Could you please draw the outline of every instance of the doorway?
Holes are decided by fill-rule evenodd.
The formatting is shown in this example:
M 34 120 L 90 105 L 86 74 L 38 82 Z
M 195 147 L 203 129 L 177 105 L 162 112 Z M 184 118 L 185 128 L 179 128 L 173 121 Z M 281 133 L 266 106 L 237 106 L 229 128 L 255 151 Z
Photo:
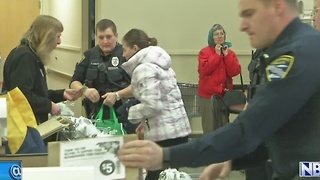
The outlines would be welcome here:
M 95 45 L 95 0 L 89 0 L 89 27 L 88 25 L 89 31 L 88 31 L 89 33 L 89 48 L 94 47 Z
M 22 36 L 28 29 L 33 21 L 40 13 L 40 4 L 39 0 L 0 0 L 0 56 L 4 59 L 6 58 L 11 50 L 18 45 Z
M 29 28 L 34 19 L 40 14 L 40 4 L 39 0 L 0 0 L 0 89 L 2 89 L 3 73 L 3 68 L 4 62 L 11 50 L 19 44 L 22 36 Z

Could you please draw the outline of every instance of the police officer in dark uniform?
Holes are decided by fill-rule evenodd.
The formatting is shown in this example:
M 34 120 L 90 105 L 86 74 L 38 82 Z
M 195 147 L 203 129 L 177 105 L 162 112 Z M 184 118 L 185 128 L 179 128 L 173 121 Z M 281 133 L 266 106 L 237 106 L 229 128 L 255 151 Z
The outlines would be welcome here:
M 247 102 L 249 102 L 252 98 L 255 92 L 254 90 L 256 89 L 255 86 L 261 83 L 259 82 L 260 76 L 260 69 L 259 71 L 260 65 L 259 58 L 262 57 L 263 57 L 264 53 L 262 49 L 258 49 L 253 52 L 255 53 L 252 53 L 252 57 L 250 62 L 248 66 L 249 76 L 250 83 L 247 94 Z
M 272 176 L 272 172 L 271 163 L 268 157 L 268 153 L 264 143 L 259 145 L 255 151 L 249 154 L 237 159 L 233 160 L 232 164 L 232 168 L 235 170 L 241 169 L 245 169 L 246 180 L 271 180 Z M 262 49 L 258 49 L 253 52 L 252 50 L 252 57 L 248 67 L 250 84 L 247 93 L 247 102 L 249 103 L 252 98 L 253 98 L 256 88 L 260 83 L 261 76 L 260 63 L 260 58 L 263 58 L 264 52 Z
M 264 54 L 259 60 L 261 77 L 255 93 L 246 110 L 239 114 L 235 121 L 199 139 L 177 146 L 166 148 L 161 148 L 150 141 L 132 141 L 125 144 L 118 152 L 118 157 L 124 165 L 129 166 L 143 167 L 151 170 L 163 168 L 163 166 L 178 167 L 188 166 L 195 167 L 236 159 L 253 151 L 262 143 L 266 144 L 274 173 L 273 180 L 279 180 L 304 179 L 299 177 L 299 162 L 306 161 L 320 162 L 320 114 L 320 78 L 319 74 L 320 60 L 319 62 L 320 52 L 317 48 L 320 46 L 320 34 L 313 28 L 298 19 L 297 0 L 239 0 L 240 17 L 242 17 L 241 30 L 247 32 L 250 37 L 251 45 L 256 48 L 265 49 Z M 300 175 L 304 176 L 302 171 Z
M 96 26 L 96 34 L 98 45 L 86 51 L 81 62 L 77 64 L 73 76 L 71 80 L 70 87 L 74 89 L 82 89 L 85 97 L 83 103 L 88 118 L 94 119 L 104 100 L 104 95 L 109 92 L 114 92 L 117 101 L 113 105 L 115 110 L 122 105 L 121 97 L 118 92 L 120 90 L 126 88 L 130 85 L 130 78 L 121 67 L 122 63 L 126 60 L 122 56 L 123 50 L 122 45 L 117 42 L 117 30 L 114 22 L 108 19 L 101 19 Z M 104 105 L 104 118 L 109 118 L 109 107 Z

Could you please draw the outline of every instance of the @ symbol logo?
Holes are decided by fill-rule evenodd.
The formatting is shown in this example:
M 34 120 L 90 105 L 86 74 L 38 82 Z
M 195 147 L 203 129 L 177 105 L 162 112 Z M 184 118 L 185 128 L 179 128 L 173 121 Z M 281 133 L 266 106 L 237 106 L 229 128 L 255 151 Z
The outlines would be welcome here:
M 22 170 L 20 166 L 16 164 L 15 164 L 11 166 L 9 170 L 9 173 L 12 179 L 13 178 L 15 180 L 20 180 L 22 175 Z

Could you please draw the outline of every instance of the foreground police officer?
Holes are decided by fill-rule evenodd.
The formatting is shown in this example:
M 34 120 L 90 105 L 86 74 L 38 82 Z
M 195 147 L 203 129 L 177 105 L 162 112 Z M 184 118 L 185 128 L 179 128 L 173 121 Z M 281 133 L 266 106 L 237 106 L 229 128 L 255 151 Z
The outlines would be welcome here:
M 274 172 L 274 179 L 299 179 L 299 161 L 320 161 L 320 142 L 318 138 L 320 134 L 320 74 L 319 69 L 320 65 L 319 56 L 320 36 L 318 32 L 308 25 L 301 22 L 298 17 L 297 6 L 297 0 L 239 0 L 240 15 L 242 19 L 240 29 L 249 35 L 252 47 L 256 48 L 265 49 L 264 54 L 260 59 L 261 73 L 260 85 L 256 86 L 256 91 L 246 110 L 239 114 L 235 121 L 199 139 L 180 145 L 168 148 L 161 148 L 152 142 L 148 141 L 132 141 L 125 144 L 120 150 L 118 154 L 119 159 L 127 166 L 143 167 L 150 170 L 159 169 L 165 166 L 178 167 L 187 166 L 196 167 L 238 158 L 255 150 L 261 143 L 265 142 L 271 159 Z
M 77 64 L 73 76 L 71 80 L 70 87 L 74 89 L 80 89 L 82 88 L 85 98 L 83 102 L 88 118 L 94 118 L 101 106 L 104 100 L 104 95 L 109 92 L 114 92 L 117 102 L 113 105 L 116 110 L 122 103 L 119 92 L 118 91 L 129 86 L 130 82 L 130 78 L 121 67 L 122 63 L 124 62 L 122 45 L 117 42 L 117 31 L 115 23 L 108 19 L 101 19 L 96 26 L 96 36 L 98 45 L 86 51 L 81 62 Z M 104 106 L 104 118 L 109 118 L 109 110 L 108 106 Z

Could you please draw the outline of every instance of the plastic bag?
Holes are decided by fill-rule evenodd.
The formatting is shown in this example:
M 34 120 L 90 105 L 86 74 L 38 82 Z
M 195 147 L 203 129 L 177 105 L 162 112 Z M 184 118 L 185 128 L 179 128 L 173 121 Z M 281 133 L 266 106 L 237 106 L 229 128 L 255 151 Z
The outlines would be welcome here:
M 60 132 L 60 140 L 67 140 L 82 139 L 86 138 L 99 137 L 103 136 L 103 133 L 96 128 L 90 120 L 82 116 L 78 118 L 72 117 L 70 119 L 73 123 L 68 127 L 64 129 L 64 130 Z
M 170 169 L 166 169 L 160 173 L 159 178 L 158 180 L 192 180 L 192 178 L 187 173 L 178 171 L 177 169 L 172 169 L 168 168 Z
M 72 106 L 74 106 L 74 103 L 67 101 L 63 101 L 65 102 L 60 102 L 56 104 L 59 106 L 60 110 L 61 111 L 59 116 L 74 116 L 74 112 L 69 108 Z

